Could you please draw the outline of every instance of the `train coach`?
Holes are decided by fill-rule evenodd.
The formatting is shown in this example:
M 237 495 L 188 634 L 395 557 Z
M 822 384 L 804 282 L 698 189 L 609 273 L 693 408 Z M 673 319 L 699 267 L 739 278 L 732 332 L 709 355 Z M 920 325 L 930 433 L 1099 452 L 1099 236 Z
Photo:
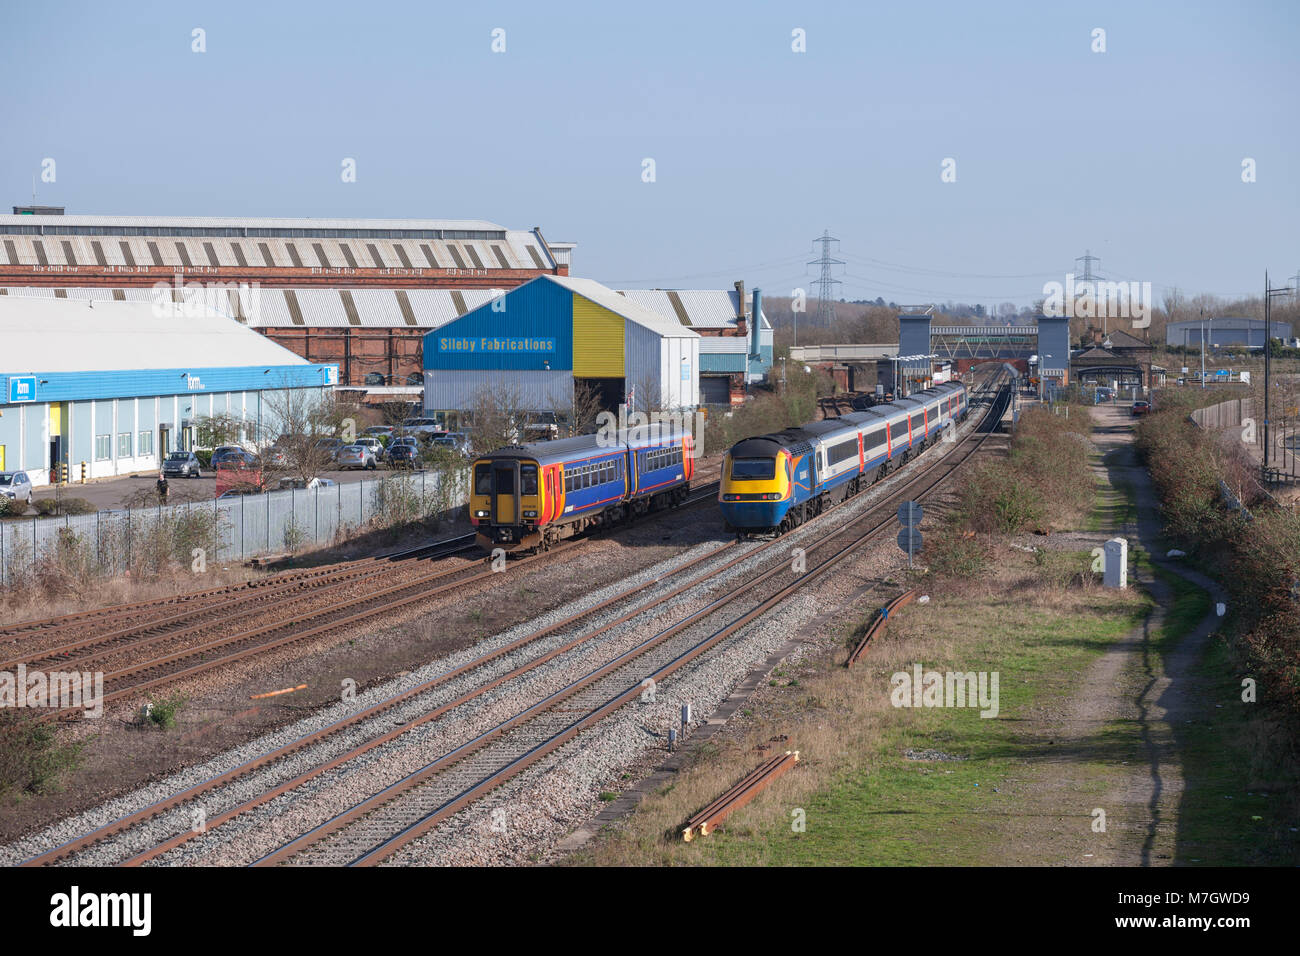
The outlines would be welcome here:
M 694 470 L 692 437 L 681 429 L 652 427 L 624 430 L 613 440 L 606 436 L 593 435 L 504 447 L 474 461 L 469 508 L 478 543 L 487 550 L 502 549 L 508 552 L 545 549 L 564 537 L 587 529 L 614 524 L 660 508 L 678 505 L 687 497 Z
M 780 533 L 797 526 L 880 479 L 937 440 L 941 431 L 964 419 L 968 412 L 968 391 L 962 383 L 947 383 L 919 392 L 910 397 L 849 414 L 740 441 L 729 450 L 724 460 L 718 500 L 729 528 L 744 533 Z

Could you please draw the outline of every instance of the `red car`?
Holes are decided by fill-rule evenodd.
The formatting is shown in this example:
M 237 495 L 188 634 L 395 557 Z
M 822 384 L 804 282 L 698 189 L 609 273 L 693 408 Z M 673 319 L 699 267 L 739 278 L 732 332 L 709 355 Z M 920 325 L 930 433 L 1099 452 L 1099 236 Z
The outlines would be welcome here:
M 1131 407 L 1131 414 L 1135 417 L 1141 416 L 1146 414 L 1151 410 L 1151 406 L 1150 402 L 1144 401 L 1135 401 Z

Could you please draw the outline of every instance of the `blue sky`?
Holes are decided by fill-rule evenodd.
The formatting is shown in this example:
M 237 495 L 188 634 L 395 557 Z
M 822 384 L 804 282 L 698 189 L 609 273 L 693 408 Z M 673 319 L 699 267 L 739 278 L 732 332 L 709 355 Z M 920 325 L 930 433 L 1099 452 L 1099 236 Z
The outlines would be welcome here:
M 96 214 L 481 218 L 577 242 L 574 273 L 620 286 L 725 287 L 740 277 L 776 296 L 812 284 L 813 238 L 827 228 L 840 239 L 842 295 L 912 302 L 953 299 L 1028 304 L 1090 248 L 1107 276 L 1224 295 L 1259 293 L 1265 267 L 1282 279 L 1300 270 L 1300 3 L 670 3 L 322 3 L 14 3 L 1 5 L 0 177 L 5 205 L 27 202 L 44 158 L 56 160 L 56 182 L 38 184 L 38 201 Z M 1242 183 L 1240 164 L 1249 156 L 1257 163 L 1257 182 Z M 941 162 L 956 159 L 957 182 L 940 182 Z M 356 159 L 357 182 L 341 181 L 343 158 Z M 193 28 L 206 31 L 206 53 L 191 53 Z M 1106 30 L 1106 53 L 1092 53 L 1092 30 Z M 506 52 L 492 53 L 492 29 L 505 29 Z M 806 53 L 791 51 L 793 29 L 806 30 Z M 644 158 L 655 160 L 655 182 L 641 181 Z

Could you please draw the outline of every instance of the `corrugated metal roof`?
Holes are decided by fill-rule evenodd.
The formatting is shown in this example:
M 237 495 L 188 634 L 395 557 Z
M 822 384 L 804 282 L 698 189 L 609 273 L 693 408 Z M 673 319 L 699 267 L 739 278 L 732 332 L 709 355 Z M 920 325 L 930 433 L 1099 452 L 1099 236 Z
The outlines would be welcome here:
M 399 219 L 215 217 L 117 216 L 93 215 L 0 215 L 0 224 L 124 227 L 216 228 L 376 230 L 407 229 L 418 230 L 505 231 L 505 226 L 482 220 Z
M 0 297 L 0 339 L 6 346 L 0 357 L 0 372 L 20 373 L 26 370 L 13 362 L 36 363 L 43 372 L 68 372 L 153 369 L 309 365 L 304 359 L 232 319 L 201 309 L 202 314 L 157 315 L 154 302 L 84 301 L 11 294 Z
M 619 294 L 669 318 L 676 319 L 679 314 L 672 301 L 674 295 L 685 311 L 690 326 L 694 328 L 734 328 L 737 324 L 738 293 L 734 290 L 619 290 Z M 762 328 L 771 328 L 770 323 L 763 313 Z
M 557 283 L 611 311 L 654 331 L 662 337 L 674 337 L 695 338 L 697 334 L 674 320 L 670 320 L 662 314 L 620 294 L 593 280 L 564 276 L 546 275 L 535 281 L 548 281 Z

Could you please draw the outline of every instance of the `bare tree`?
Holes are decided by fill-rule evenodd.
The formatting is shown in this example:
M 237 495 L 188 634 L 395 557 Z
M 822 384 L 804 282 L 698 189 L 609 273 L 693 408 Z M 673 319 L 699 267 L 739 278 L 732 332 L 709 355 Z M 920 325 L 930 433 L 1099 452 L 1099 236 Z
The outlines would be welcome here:
M 572 390 L 567 394 L 552 395 L 551 402 L 558 420 L 563 423 L 569 436 L 588 434 L 596 430 L 598 416 L 604 409 L 599 391 L 584 381 L 575 381 Z
M 264 393 L 263 427 L 258 450 L 263 462 L 264 478 L 269 486 L 274 477 L 294 477 L 306 482 L 331 466 L 333 451 L 326 439 L 338 438 L 347 443 L 356 437 L 356 410 L 352 405 L 338 402 L 332 393 L 317 395 L 303 389 L 283 388 Z
M 469 425 L 466 429 L 473 455 L 485 454 L 508 445 L 516 444 L 523 440 L 525 427 L 534 420 L 535 414 L 522 408 L 524 404 L 520 388 L 503 382 L 483 385 L 474 393 Z

